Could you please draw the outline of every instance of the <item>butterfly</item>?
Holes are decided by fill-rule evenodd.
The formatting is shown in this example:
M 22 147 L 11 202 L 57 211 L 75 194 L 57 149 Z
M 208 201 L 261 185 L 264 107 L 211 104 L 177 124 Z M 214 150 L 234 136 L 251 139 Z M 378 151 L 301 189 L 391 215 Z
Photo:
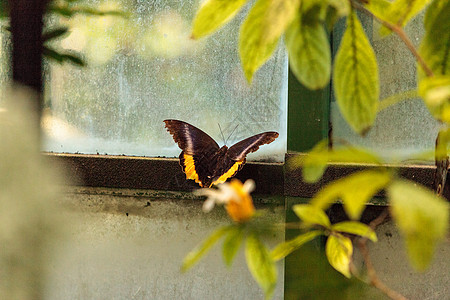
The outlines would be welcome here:
M 179 120 L 164 120 L 165 126 L 182 151 L 179 156 L 181 168 L 185 174 L 187 179 L 191 179 L 198 183 L 201 187 L 210 187 L 217 184 L 225 182 L 228 178 L 232 177 L 242 168 L 246 161 L 246 155 L 250 153 L 258 150 L 261 145 L 268 144 L 274 141 L 280 135 L 276 132 L 266 132 L 255 135 L 245 139 L 235 144 L 229 148 L 225 145 L 220 148 L 216 142 L 207 134 L 194 126 Z

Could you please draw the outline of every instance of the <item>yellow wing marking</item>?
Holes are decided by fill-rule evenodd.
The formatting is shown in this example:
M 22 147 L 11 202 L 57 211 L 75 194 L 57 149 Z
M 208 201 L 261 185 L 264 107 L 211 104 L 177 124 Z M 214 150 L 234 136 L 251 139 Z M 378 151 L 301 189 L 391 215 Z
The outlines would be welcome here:
M 211 184 L 213 185 L 223 183 L 229 178 L 231 177 L 238 171 L 239 167 L 243 162 L 243 160 L 235 163 L 226 173 L 221 176 L 215 181 Z
M 201 182 L 195 169 L 195 166 L 193 156 L 185 154 L 184 155 L 184 161 L 186 178 L 189 179 L 195 180 L 196 183 L 200 183 L 198 184 L 203 187 L 202 183 Z

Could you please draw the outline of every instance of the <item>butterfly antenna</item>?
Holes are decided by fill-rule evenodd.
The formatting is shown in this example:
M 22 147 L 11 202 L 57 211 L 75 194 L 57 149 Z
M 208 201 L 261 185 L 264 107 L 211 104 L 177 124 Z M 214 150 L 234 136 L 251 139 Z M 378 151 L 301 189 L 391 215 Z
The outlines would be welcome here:
M 223 132 L 219 123 L 218 124 L 223 140 L 225 145 L 226 145 L 226 142 L 224 137 Z
M 239 124 L 237 124 L 228 137 L 226 141 L 227 142 L 229 138 L 230 138 L 237 128 Z

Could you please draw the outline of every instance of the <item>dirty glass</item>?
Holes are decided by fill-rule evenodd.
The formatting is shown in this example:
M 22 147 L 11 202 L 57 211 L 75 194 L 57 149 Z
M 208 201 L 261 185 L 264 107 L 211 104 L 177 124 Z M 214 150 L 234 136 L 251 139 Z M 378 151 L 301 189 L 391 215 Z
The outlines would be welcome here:
M 59 64 L 51 63 L 48 69 L 46 95 L 46 108 L 43 122 L 45 133 L 44 150 L 55 152 L 150 156 L 177 156 L 180 151 L 164 128 L 163 119 L 180 119 L 200 128 L 210 135 L 221 145 L 226 141 L 228 146 L 242 139 L 264 131 L 275 130 L 281 135 L 274 143 L 261 147 L 259 151 L 250 155 L 250 159 L 282 160 L 286 148 L 287 57 L 281 44 L 271 59 L 256 75 L 251 86 L 246 82 L 240 63 L 237 49 L 239 25 L 248 11 L 249 6 L 243 9 L 236 19 L 212 36 L 198 41 L 190 39 L 190 25 L 200 1 L 195 0 L 157 1 L 124 0 L 115 2 L 90 0 L 82 3 L 103 10 L 119 9 L 126 12 L 126 17 L 108 15 L 98 16 L 79 14 L 71 18 L 52 18 L 52 24 L 70 26 L 70 34 L 53 44 L 56 48 L 80 52 L 88 65 L 81 68 L 69 63 Z M 223 133 L 223 139 L 218 123 Z
M 342 117 L 335 101 L 331 102 L 332 137 L 335 142 L 339 143 L 344 141 L 353 144 L 367 147 L 384 156 L 406 157 L 410 154 L 433 150 L 440 123 L 433 119 L 420 98 L 400 102 L 379 112 L 375 124 L 365 137 L 361 137 L 354 133 Z M 397 36 L 392 34 L 387 37 L 380 37 L 379 32 L 380 27 L 378 23 L 364 16 L 360 16 L 367 34 L 373 45 L 379 67 L 380 89 L 380 99 L 415 89 L 416 85 L 416 64 L 413 56 Z M 418 47 L 423 35 L 423 16 L 421 15 L 410 22 L 405 29 L 413 44 Z M 343 32 L 344 24 L 341 24 L 340 33 L 334 38 L 339 39 Z

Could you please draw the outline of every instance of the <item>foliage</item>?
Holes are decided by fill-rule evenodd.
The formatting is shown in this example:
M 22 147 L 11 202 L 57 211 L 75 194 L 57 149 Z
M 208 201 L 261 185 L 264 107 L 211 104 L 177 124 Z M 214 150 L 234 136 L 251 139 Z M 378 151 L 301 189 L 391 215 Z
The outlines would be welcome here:
M 43 49 L 43 56 L 58 63 L 63 63 L 68 62 L 81 67 L 87 65 L 80 54 L 74 51 L 66 51 L 61 49 L 57 49 L 48 44 L 55 40 L 60 39 L 69 34 L 69 27 L 63 26 L 64 27 L 47 28 L 42 35 Z M 108 15 L 122 17 L 127 17 L 127 15 L 124 11 L 118 10 L 103 10 L 81 4 L 82 0 L 52 0 L 47 7 L 47 14 L 52 15 L 57 15 L 69 18 L 79 15 L 106 16 Z M 0 1 L 0 18 L 4 18 L 8 16 L 7 13 L 9 10 L 7 1 Z M 10 27 L 5 27 L 6 30 L 10 31 Z
M 243 242 L 245 243 L 245 250 L 247 265 L 249 270 L 256 281 L 263 290 L 267 298 L 271 298 L 277 281 L 277 273 L 275 264 L 275 260 L 271 256 L 269 251 L 262 241 L 261 233 L 258 229 L 258 225 L 255 226 L 255 220 L 243 223 L 236 223 L 226 226 L 218 228 L 198 246 L 186 255 L 182 265 L 182 271 L 186 271 L 198 262 L 219 240 L 223 239 L 222 254 L 224 261 L 227 266 L 231 266 L 234 259 Z
M 378 72 L 375 54 L 366 36 L 355 11 L 352 11 L 347 19 L 347 26 L 338 51 L 336 55 L 333 73 L 334 86 L 337 102 L 343 116 L 351 127 L 359 134 L 364 135 L 368 131 L 375 120 L 378 108 L 379 88 Z
M 354 131 L 364 136 L 374 123 L 377 113 L 400 101 L 420 96 L 434 117 L 444 123 L 437 146 L 436 159 L 448 159 L 450 109 L 450 1 L 417 0 L 413 1 L 399 0 L 392 1 L 380 0 L 367 1 L 357 0 L 345 0 L 279 1 L 257 0 L 241 25 L 239 51 L 244 74 L 250 83 L 256 71 L 271 57 L 283 33 L 291 67 L 299 82 L 311 89 L 323 88 L 333 78 L 334 95 L 342 115 Z M 403 236 L 412 265 L 419 270 L 424 270 L 430 263 L 436 246 L 448 233 L 449 209 L 448 202 L 429 190 L 405 179 L 383 167 L 383 159 L 365 150 L 348 147 L 329 148 L 328 141 L 321 141 L 307 155 L 299 155 L 287 164 L 291 168 L 303 167 L 303 179 L 307 182 L 316 182 L 321 178 L 329 163 L 366 163 L 374 168 L 355 173 L 324 186 L 309 204 L 293 206 L 293 210 L 302 221 L 299 227 L 306 230 L 296 237 L 277 246 L 271 253 L 273 260 L 280 260 L 317 236 L 327 236 L 325 251 L 330 265 L 347 277 L 351 277 L 351 258 L 354 246 L 347 235 L 357 235 L 376 242 L 375 232 L 368 226 L 358 221 L 366 203 L 381 191 L 385 190 L 394 221 Z M 379 91 L 378 66 L 375 54 L 359 20 L 356 10 L 364 12 L 383 25 L 380 30 L 380 35 L 397 34 L 418 61 L 419 81 L 417 88 L 379 101 Z M 210 0 L 205 2 L 195 18 L 193 35 L 197 38 L 203 37 L 229 22 L 246 1 L 230 1 L 229 8 L 220 10 L 222 1 Z M 417 51 L 402 28 L 423 10 L 426 10 L 424 22 L 425 35 Z M 331 69 L 331 57 L 327 31 L 332 29 L 336 21 L 341 17 L 346 17 L 346 28 Z M 332 225 L 324 211 L 335 201 L 341 201 L 350 221 Z M 257 253 L 255 260 L 266 261 L 264 253 Z M 255 278 L 271 276 L 259 274 L 253 274 Z M 266 286 L 257 279 L 261 286 Z
M 445 238 L 448 229 L 449 215 L 448 216 L 449 207 L 448 202 L 444 199 L 440 198 L 430 191 L 411 182 L 404 180 L 396 180 L 387 189 L 390 201 L 392 214 L 401 232 L 404 236 L 409 256 L 414 267 L 420 270 L 424 270 L 429 264 L 432 258 L 437 243 Z

